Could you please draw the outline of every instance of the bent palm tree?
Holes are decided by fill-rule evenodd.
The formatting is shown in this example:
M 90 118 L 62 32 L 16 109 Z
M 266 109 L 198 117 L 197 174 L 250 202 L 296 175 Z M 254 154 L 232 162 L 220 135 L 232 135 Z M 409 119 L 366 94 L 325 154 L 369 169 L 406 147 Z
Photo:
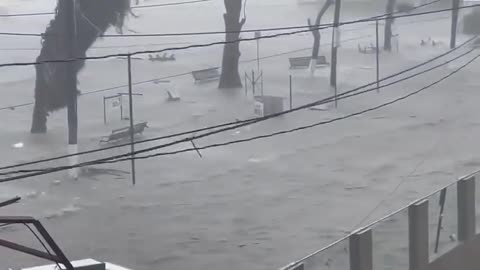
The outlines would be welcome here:
M 77 58 L 85 57 L 87 51 L 99 37 L 111 26 L 116 27 L 119 32 L 123 26 L 125 17 L 130 13 L 130 0 L 77 0 L 75 9 L 77 42 L 75 45 L 76 50 L 75 54 Z M 35 101 L 31 131 L 33 133 L 45 133 L 47 129 L 47 117 L 49 113 L 60 109 L 66 106 L 67 102 L 67 95 L 71 89 L 67 89 L 65 81 L 67 77 L 65 63 L 44 63 L 36 66 Z M 47 27 L 45 32 L 42 37 L 42 47 L 40 54 L 37 58 L 37 62 L 52 60 L 68 59 L 70 48 L 67 48 L 66 35 L 66 21 L 72 12 L 67 9 L 66 1 L 57 0 L 56 14 Z M 75 62 L 75 70 L 76 74 L 85 66 L 85 60 L 79 60 Z

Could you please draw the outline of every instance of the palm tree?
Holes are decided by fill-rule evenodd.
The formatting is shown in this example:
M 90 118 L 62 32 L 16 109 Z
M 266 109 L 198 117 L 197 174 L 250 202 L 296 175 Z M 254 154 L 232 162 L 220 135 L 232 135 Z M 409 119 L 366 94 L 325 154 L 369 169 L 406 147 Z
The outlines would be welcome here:
M 77 0 L 75 8 L 76 30 L 75 56 L 78 58 L 85 57 L 87 51 L 99 37 L 105 33 L 107 29 L 113 26 L 119 31 L 122 29 L 125 17 L 130 13 L 130 0 Z M 67 77 L 65 63 L 44 63 L 36 66 L 35 101 L 31 131 L 33 133 L 45 133 L 47 129 L 46 125 L 47 121 L 47 117 L 49 113 L 65 107 L 67 102 L 67 95 L 71 89 L 65 87 Z M 72 11 L 68 10 L 68 4 L 63 0 L 57 0 L 56 12 L 55 17 L 51 20 L 42 37 L 42 47 L 40 54 L 37 58 L 37 62 L 49 60 L 54 60 L 69 59 L 71 48 L 67 48 L 68 43 L 66 39 L 67 34 L 66 21 L 70 18 Z M 77 60 L 75 66 L 76 75 L 85 65 L 85 60 Z

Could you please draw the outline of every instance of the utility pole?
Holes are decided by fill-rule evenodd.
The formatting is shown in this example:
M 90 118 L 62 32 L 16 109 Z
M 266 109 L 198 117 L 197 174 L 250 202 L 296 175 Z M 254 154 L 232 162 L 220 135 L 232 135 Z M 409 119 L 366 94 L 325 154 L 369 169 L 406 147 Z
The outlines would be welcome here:
M 77 76 L 75 68 L 75 61 L 65 63 L 66 74 L 65 77 L 65 89 L 67 92 L 68 129 L 68 154 L 78 154 L 78 128 L 77 105 Z M 76 48 L 75 50 L 76 42 L 76 0 L 61 0 L 66 1 L 65 3 L 68 16 L 65 16 L 65 31 L 64 35 L 65 37 L 64 41 L 68 52 L 68 58 L 72 59 L 76 58 Z M 69 170 L 69 176 L 74 179 L 78 179 L 78 168 L 73 168 Z M 72 166 L 78 164 L 78 156 L 73 156 L 69 158 L 69 165 Z
M 262 35 L 260 31 L 255 31 L 255 32 L 254 36 L 256 40 L 257 50 L 257 70 L 259 74 L 260 72 L 260 39 Z
M 458 16 L 460 4 L 460 0 L 452 0 L 452 14 L 451 31 L 451 35 L 450 48 L 452 49 L 456 47 L 456 39 L 458 20 Z
M 335 0 L 334 23 L 334 27 L 332 33 L 332 44 L 331 63 L 330 86 L 335 94 L 335 107 L 337 107 L 337 52 L 340 45 L 340 35 L 339 28 L 340 16 L 341 4 L 341 0 Z
M 136 183 L 136 173 L 135 154 L 134 156 L 135 150 L 134 130 L 133 107 L 133 93 L 132 84 L 133 86 L 132 79 L 132 70 L 131 55 L 129 54 L 127 59 L 128 61 L 128 75 L 129 97 L 129 115 L 130 125 L 131 155 L 131 166 L 132 180 L 132 184 L 135 185 Z

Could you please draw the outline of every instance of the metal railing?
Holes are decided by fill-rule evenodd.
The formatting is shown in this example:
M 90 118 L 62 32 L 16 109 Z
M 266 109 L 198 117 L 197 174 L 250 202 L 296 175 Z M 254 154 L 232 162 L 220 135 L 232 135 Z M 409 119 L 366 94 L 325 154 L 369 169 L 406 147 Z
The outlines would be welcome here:
M 440 258 L 454 249 L 476 237 L 476 204 L 480 202 L 480 198 L 476 201 L 475 175 L 480 171 L 476 171 L 425 196 L 406 206 L 354 231 L 332 243 L 314 252 L 279 269 L 281 270 L 336 269 L 368 270 L 377 269 L 428 269 L 428 265 Z

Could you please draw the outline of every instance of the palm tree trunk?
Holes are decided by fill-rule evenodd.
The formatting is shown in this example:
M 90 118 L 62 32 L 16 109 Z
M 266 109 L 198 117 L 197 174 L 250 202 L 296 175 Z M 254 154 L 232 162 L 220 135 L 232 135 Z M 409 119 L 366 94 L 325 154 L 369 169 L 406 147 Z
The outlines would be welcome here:
M 242 0 L 224 0 L 226 11 L 224 16 L 226 35 L 226 40 L 227 44 L 225 44 L 224 49 L 222 63 L 222 70 L 219 84 L 219 88 L 223 89 L 238 88 L 242 87 L 242 84 L 239 72 L 239 59 L 241 55 L 239 47 L 239 42 L 234 42 L 239 39 L 241 29 L 245 23 L 246 17 L 240 20 L 240 16 L 242 8 Z
M 101 35 L 111 26 L 115 26 L 120 30 L 123 25 L 124 19 L 130 10 L 130 0 L 77 0 L 76 15 L 77 36 L 76 53 L 77 58 L 85 57 L 87 51 L 97 39 Z M 32 120 L 31 133 L 45 133 L 47 129 L 47 114 L 65 107 L 67 103 L 67 94 L 70 90 L 65 87 L 67 77 L 65 63 L 47 63 L 36 66 L 35 103 Z M 70 13 L 66 8 L 65 1 L 57 0 L 56 14 L 53 20 L 51 20 L 42 38 L 42 48 L 36 61 L 58 60 L 67 59 L 69 50 L 66 46 L 65 33 L 65 24 L 66 18 Z M 77 74 L 85 65 L 85 60 L 77 60 L 75 70 Z

